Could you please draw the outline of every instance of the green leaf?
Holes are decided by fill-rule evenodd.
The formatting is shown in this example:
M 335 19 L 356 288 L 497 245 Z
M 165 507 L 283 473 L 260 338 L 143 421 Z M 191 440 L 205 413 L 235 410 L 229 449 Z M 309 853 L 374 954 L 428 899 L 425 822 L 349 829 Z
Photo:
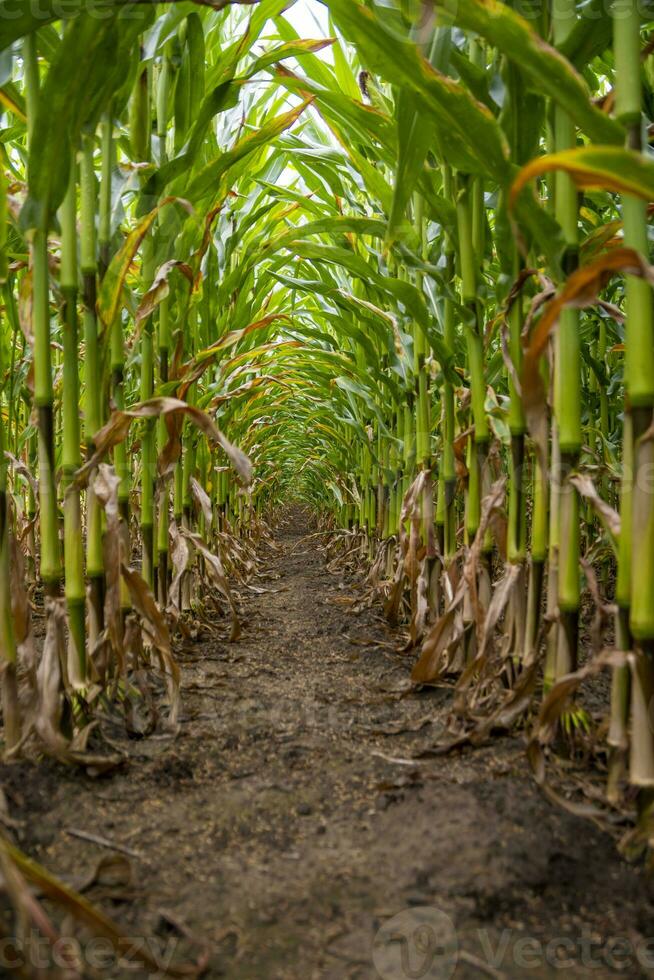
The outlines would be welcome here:
M 102 110 L 123 79 L 126 60 L 131 52 L 136 38 L 147 22 L 151 12 L 144 8 L 125 21 L 113 15 L 100 21 L 89 14 L 79 15 L 67 29 L 56 58 L 49 70 L 41 89 L 28 164 L 28 197 L 21 215 L 22 228 L 47 227 L 52 216 L 63 200 L 68 184 L 70 172 L 70 155 L 79 144 L 81 129 L 86 125 L 94 127 Z
M 632 150 L 610 146 L 588 146 L 535 158 L 520 170 L 511 189 L 511 205 L 526 183 L 538 176 L 551 171 L 562 171 L 568 174 L 580 188 L 596 190 L 600 189 L 640 197 L 649 202 L 654 200 L 654 163 L 643 155 Z
M 98 299 L 97 307 L 99 316 L 106 328 L 111 327 L 118 313 L 123 286 L 133 260 L 143 240 L 153 224 L 162 207 L 170 203 L 174 203 L 176 199 L 169 198 L 164 200 L 147 215 L 139 221 L 126 238 L 121 247 L 114 255 L 104 276 Z M 187 202 L 179 201 L 183 206 L 188 207 Z
M 237 143 L 232 149 L 221 154 L 204 166 L 197 176 L 193 179 L 186 195 L 192 200 L 200 198 L 215 187 L 214 198 L 218 197 L 221 180 L 233 165 L 273 140 L 295 123 L 310 104 L 310 101 L 306 101 L 299 106 L 265 123 L 261 128 L 250 133 Z
M 397 99 L 398 155 L 394 192 L 389 222 L 388 237 L 391 242 L 395 237 L 405 217 L 406 208 L 423 169 L 428 152 L 434 141 L 434 127 L 422 118 L 413 93 L 407 88 L 402 88 Z
M 442 14 L 458 26 L 482 36 L 511 59 L 531 82 L 536 91 L 547 95 L 558 105 L 565 109 L 578 126 L 593 140 L 603 143 L 623 143 L 625 136 L 623 127 L 592 104 L 586 84 L 571 64 L 560 52 L 546 43 L 532 28 L 529 23 L 508 5 L 497 0 L 443 0 L 439 8 Z
M 143 201 L 140 206 L 140 214 L 149 210 L 171 182 L 180 176 L 190 171 L 202 146 L 207 130 L 212 119 L 218 114 L 236 106 L 239 100 L 240 85 L 230 80 L 219 84 L 204 101 L 198 113 L 183 152 L 154 173 L 148 180 L 142 192 Z
M 592 0 L 580 6 L 579 18 L 563 42 L 558 47 L 559 51 L 578 69 L 582 69 L 587 65 L 598 55 L 603 53 L 611 43 L 613 32 L 613 25 L 610 13 L 610 6 L 603 0 Z
M 475 100 L 463 85 L 438 72 L 419 51 L 416 45 L 393 34 L 373 11 L 354 0 L 331 0 L 330 9 L 339 28 L 357 47 L 368 68 L 394 84 L 411 90 L 421 111 L 427 114 L 436 129 L 446 161 L 456 168 L 469 173 L 485 173 L 503 183 L 508 174 L 508 149 L 499 125 L 488 108 Z

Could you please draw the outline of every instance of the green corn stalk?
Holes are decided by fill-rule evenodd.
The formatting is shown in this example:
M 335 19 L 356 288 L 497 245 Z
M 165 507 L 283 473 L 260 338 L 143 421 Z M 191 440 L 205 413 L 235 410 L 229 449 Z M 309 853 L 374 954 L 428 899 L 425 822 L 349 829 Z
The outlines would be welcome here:
M 83 408 L 84 412 L 84 433 L 87 456 L 91 457 L 95 450 L 94 436 L 102 426 L 102 411 L 101 356 L 96 308 L 97 294 L 97 239 L 96 230 L 97 190 L 94 163 L 94 146 L 92 137 L 86 134 L 83 138 L 80 167 L 80 260 L 83 288 L 83 311 L 85 344 Z M 86 499 L 87 534 L 86 571 L 89 584 L 90 612 L 90 641 L 94 644 L 104 627 L 105 576 L 103 548 L 103 519 L 102 508 L 93 489 L 93 474 L 91 474 Z
M 151 420 L 145 420 L 142 424 L 141 497 L 141 513 L 140 517 L 142 548 L 142 570 L 143 576 L 150 587 L 154 588 L 154 551 L 155 547 L 154 530 L 154 477 L 156 465 L 155 423 Z M 148 319 L 143 325 L 140 344 L 141 354 L 140 398 L 144 402 L 152 397 L 154 372 L 153 331 L 152 318 Z M 149 237 L 143 244 L 143 278 L 145 283 L 152 283 L 154 272 L 152 258 L 152 243 Z
M 81 464 L 80 444 L 81 438 L 79 407 L 79 358 L 77 302 L 78 298 L 77 237 L 77 162 L 74 158 L 67 194 L 62 206 L 60 219 L 62 231 L 60 285 L 63 298 L 63 410 L 62 485 L 64 496 L 64 554 L 65 592 L 68 610 L 73 668 L 68 671 L 82 687 L 86 679 L 86 598 L 83 539 L 80 530 L 82 526 L 82 509 L 80 491 L 73 479 Z
M 654 787 L 654 750 L 649 713 L 654 686 L 652 659 L 654 652 L 654 556 L 654 501 L 648 479 L 654 460 L 654 444 L 649 434 L 654 404 L 654 315 L 650 285 L 642 279 L 627 276 L 625 301 L 625 412 L 622 499 L 622 524 L 616 597 L 618 605 L 617 639 L 621 649 L 630 649 L 630 635 L 636 644 L 631 690 L 632 730 L 630 765 L 630 781 L 642 787 Z M 614 51 L 616 74 L 616 116 L 627 128 L 627 145 L 638 152 L 642 149 L 642 120 L 640 64 L 640 15 L 636 3 L 616 1 L 613 7 Z M 648 256 L 646 204 L 638 199 L 624 194 L 622 205 L 625 244 Z M 614 675 L 612 713 L 614 735 L 622 736 L 629 680 L 625 670 Z M 650 803 L 644 795 L 649 789 L 641 793 L 641 806 Z M 633 478 L 627 471 L 633 459 Z
M 34 350 L 34 402 L 38 415 L 38 446 L 40 541 L 41 556 L 40 576 L 47 594 L 55 597 L 59 594 L 63 573 L 59 535 L 58 503 L 55 476 L 55 429 L 50 326 L 48 243 L 48 228 L 40 226 L 33 233 L 31 246 Z M 23 48 L 28 117 L 31 127 L 39 109 L 40 89 L 36 36 L 31 34 L 25 41 Z
M 11 518 L 8 489 L 8 467 L 5 452 L 7 442 L 5 434 L 6 430 L 3 405 L 0 397 L 0 648 L 2 652 L 2 708 L 4 723 L 4 740 L 7 749 L 11 749 L 19 743 L 21 731 L 17 684 L 17 651 L 11 603 L 10 522 Z M 0 167 L 0 281 L 4 286 L 7 281 L 7 205 L 6 180 L 4 172 Z M 3 348 L 0 342 L 0 377 L 4 377 Z
M 257 476 L 251 502 L 187 418 L 181 426 L 182 454 L 175 464 L 173 507 L 176 524 L 191 532 L 194 522 L 193 478 L 206 488 L 220 529 L 254 543 L 258 518 L 275 512 L 279 500 L 308 500 L 332 526 L 348 527 L 362 562 L 379 554 L 379 576 L 395 581 L 402 500 L 417 471 L 438 465 L 436 528 L 446 574 L 429 595 L 432 624 L 460 579 L 452 565 L 460 543 L 483 546 L 475 587 L 482 611 L 490 599 L 491 539 L 477 540 L 490 474 L 508 476 L 507 562 L 520 570 L 515 591 L 494 627 L 511 656 L 503 679 L 512 684 L 538 651 L 546 561 L 549 613 L 561 612 L 560 626 L 550 629 L 545 687 L 577 664 L 581 546 L 597 563 L 602 590 L 613 582 L 598 523 L 566 477 L 588 461 L 582 450 L 582 409 L 592 438 L 583 440 L 614 464 L 612 440 L 623 422 L 617 399 L 580 360 L 580 314 L 565 309 L 556 328 L 549 483 L 526 438 L 526 420 L 513 373 L 504 370 L 497 331 L 481 327 L 505 306 L 501 285 L 528 264 L 569 279 L 593 217 L 614 207 L 616 186 L 631 173 L 633 194 L 622 193 L 625 243 L 648 257 L 645 200 L 652 198 L 651 163 L 619 155 L 621 125 L 634 152 L 641 149 L 640 22 L 634 4 L 616 2 L 613 47 L 586 72 L 579 42 L 590 43 L 571 0 L 551 12 L 557 56 L 534 29 L 505 5 L 448 4 L 458 34 L 438 33 L 426 68 L 417 23 L 401 37 L 415 4 L 375 4 L 330 0 L 338 28 L 357 48 L 361 65 L 376 65 L 360 99 L 348 52 L 336 43 L 333 65 L 303 46 L 290 55 L 270 48 L 298 42 L 282 15 L 275 17 L 261 54 L 256 27 L 266 5 L 220 17 L 202 9 L 147 29 L 147 50 L 117 88 L 89 69 L 88 93 L 75 85 L 57 107 L 63 152 L 50 151 L 47 170 L 31 152 L 28 179 L 33 203 L 53 199 L 60 210 L 63 317 L 50 317 L 48 225 L 41 222 L 32 244 L 36 404 L 42 409 L 37 440 L 30 437 L 32 404 L 17 312 L 29 309 L 29 278 L 20 267 L 5 286 L 7 320 L 0 357 L 11 362 L 3 390 L 2 441 L 39 470 L 48 506 L 41 508 L 40 558 L 53 595 L 62 579 L 54 460 L 61 464 L 64 532 L 63 570 L 78 680 L 85 677 L 84 653 L 99 635 L 104 597 L 103 520 L 91 486 L 86 494 L 87 570 L 91 587 L 91 633 L 84 636 L 80 496 L 72 481 L 79 464 L 79 392 L 87 453 L 109 411 L 172 390 L 172 371 L 206 357 L 206 371 L 184 390 L 187 402 L 215 413 L 222 430 L 252 455 Z M 629 738 L 631 781 L 646 790 L 654 772 L 652 740 L 647 728 L 654 619 L 654 524 L 649 496 L 638 483 L 654 459 L 649 432 L 654 404 L 654 353 L 650 286 L 638 277 L 627 277 L 625 399 L 617 602 L 617 647 L 633 652 L 634 671 L 615 670 L 609 743 L 621 761 Z M 162 604 L 167 602 L 170 485 L 155 504 L 157 457 L 168 440 L 164 421 L 142 420 L 110 451 L 119 479 L 119 509 L 128 526 L 132 472 L 140 478 L 142 572 Z M 581 212 L 570 172 L 547 173 L 548 206 L 529 192 L 516 198 L 509 221 L 510 184 L 545 136 L 549 151 L 580 151 L 598 167 L 600 153 L 617 153 L 605 205 L 598 191 Z M 38 111 L 42 90 L 58 60 L 52 30 L 36 44 L 29 39 L 10 83 L 26 96 L 28 141 L 47 130 Z M 168 258 L 186 262 L 199 278 L 187 310 L 174 289 L 144 321 L 134 308 Z M 120 239 L 166 198 L 171 198 L 125 263 L 107 336 L 99 332 L 96 308 L 105 313 Z M 82 147 L 80 190 L 83 345 L 76 339 L 75 198 L 66 150 Z M 518 376 L 523 369 L 523 327 L 537 284 L 530 280 L 508 314 L 508 347 Z M 6 580 L 8 475 L 3 461 L 4 525 L 0 524 L 0 600 L 4 644 L 13 656 Z M 26 177 L 20 115 L 1 147 L 5 169 L 20 188 Z M 592 357 L 619 363 L 615 329 L 604 313 L 581 324 L 596 329 Z M 314 95 L 311 112 L 266 138 L 290 92 Z M 472 423 L 465 500 L 456 493 L 455 437 Z M 594 92 L 610 81 L 615 60 L 615 119 L 592 104 L 580 73 Z M 550 103 L 550 132 L 520 110 L 539 86 Z M 498 109 L 494 82 L 500 64 L 514 114 Z M 292 75 L 276 69 L 272 86 L 259 85 L 260 72 L 297 56 Z M 28 252 L 11 213 L 12 259 Z M 213 548 L 224 542 L 200 513 L 199 531 Z M 462 604 L 472 657 L 473 609 L 469 593 Z M 565 237 L 564 277 L 557 266 L 556 222 Z M 188 573 L 181 589 L 184 610 L 197 599 Z M 116 19 L 117 58 L 132 26 Z M 420 128 L 398 126 L 398 114 L 408 105 Z M 610 791 L 617 798 L 622 779 L 612 766 Z M 601 476 L 600 495 L 610 500 L 609 481 Z M 459 653 L 447 668 L 457 673 L 464 665 Z M 464 369 L 460 386 L 452 374 L 453 364 Z M 112 205 L 122 224 L 112 233 Z M 488 298 L 498 286 L 496 309 Z
M 443 384 L 443 413 L 444 423 L 442 445 L 441 467 L 443 486 L 444 538 L 445 544 L 444 551 L 447 562 L 451 560 L 456 550 L 456 525 L 455 502 L 456 480 L 454 451 L 455 419 L 454 386 L 447 377 Z M 444 342 L 449 351 L 453 351 L 455 343 L 455 318 L 452 300 L 447 295 L 444 301 Z M 447 282 L 453 286 L 455 267 L 454 249 L 450 238 L 445 237 L 445 250 L 447 267 L 446 272 Z M 452 196 L 452 175 L 449 167 L 443 167 L 443 190 L 447 198 Z
M 158 576 L 159 598 L 161 604 L 165 606 L 167 602 L 168 583 L 169 495 L 169 483 L 162 479 L 158 511 L 157 537 L 156 546 L 158 558 Z M 170 310 L 168 297 L 160 303 L 157 336 L 159 383 L 165 385 L 168 380 L 169 353 L 171 336 L 170 327 Z M 157 425 L 157 447 L 160 453 L 167 440 L 167 432 L 164 420 L 160 419 Z
M 147 64 L 143 64 L 138 70 L 129 105 L 129 130 L 133 159 L 137 161 L 148 161 L 150 157 L 151 131 L 151 118 L 150 72 Z
M 554 410 L 557 426 L 558 445 L 561 456 L 561 482 L 557 489 L 558 499 L 555 504 L 559 513 L 558 570 L 558 603 L 561 617 L 556 672 L 557 677 L 577 668 L 578 624 L 580 593 L 579 553 L 579 500 L 577 492 L 567 481 L 567 476 L 577 468 L 582 441 L 581 422 L 581 376 L 579 330 L 579 312 L 575 309 L 565 309 L 562 314 L 556 338 L 554 376 Z M 570 275 L 578 266 L 578 208 L 576 185 L 567 173 L 558 172 L 555 184 L 555 214 L 564 234 L 565 250 L 562 264 L 564 275 Z M 575 122 L 557 105 L 554 110 L 554 150 L 560 152 L 576 145 Z M 575 17 L 575 4 L 572 0 L 552 6 L 552 24 L 555 43 L 561 43 L 570 31 Z
M 459 176 L 457 196 L 457 221 L 459 240 L 459 264 L 461 280 L 461 301 L 469 312 L 470 322 L 465 325 L 470 383 L 471 411 L 475 435 L 470 439 L 469 462 L 470 477 L 467 497 L 466 528 L 470 541 L 474 540 L 479 524 L 481 508 L 481 477 L 484 459 L 490 435 L 485 407 L 485 387 L 483 361 L 483 339 L 481 331 L 481 314 L 477 294 L 477 256 L 474 249 L 473 234 L 474 227 L 472 201 L 473 184 L 468 176 Z

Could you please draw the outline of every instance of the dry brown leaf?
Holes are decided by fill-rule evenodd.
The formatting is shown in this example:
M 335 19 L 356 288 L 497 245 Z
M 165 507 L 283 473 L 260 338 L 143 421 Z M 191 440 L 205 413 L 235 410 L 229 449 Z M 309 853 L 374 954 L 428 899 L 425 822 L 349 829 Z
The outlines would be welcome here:
M 436 622 L 427 635 L 422 646 L 421 656 L 413 668 L 411 676 L 413 683 L 432 683 L 438 679 L 446 672 L 448 664 L 444 659 L 444 654 L 450 650 L 453 643 L 458 643 L 463 633 L 463 626 L 461 622 L 457 603 L 449 608 Z
M 213 510 L 211 501 L 208 495 L 204 489 L 195 478 L 191 478 L 190 483 L 191 495 L 200 508 L 204 516 L 207 528 L 211 528 L 213 521 Z
M 46 631 L 41 658 L 37 671 L 38 705 L 36 710 L 35 725 L 36 730 L 48 749 L 56 755 L 65 754 L 67 743 L 60 730 L 60 724 L 63 712 L 63 684 L 61 666 L 66 656 L 66 609 L 64 600 L 48 598 L 46 602 Z
M 94 493 L 105 511 L 107 523 L 104 537 L 104 563 L 106 580 L 105 611 L 105 624 L 114 653 L 118 660 L 121 674 L 124 667 L 120 572 L 121 564 L 127 560 L 128 549 L 125 537 L 127 530 L 119 514 L 118 491 L 121 482 L 112 465 L 101 463 L 93 483 Z
M 135 315 L 135 322 L 137 326 L 152 313 L 158 304 L 170 294 L 169 278 L 171 273 L 175 268 L 185 276 L 192 287 L 193 283 L 193 273 L 189 265 L 179 260 L 169 260 L 160 267 L 155 276 L 152 284 L 142 298 Z
M 139 404 L 128 410 L 115 410 L 109 420 L 94 436 L 93 441 L 96 448 L 94 454 L 76 474 L 76 481 L 78 485 L 88 478 L 88 474 L 96 468 L 109 450 L 126 439 L 131 424 L 134 420 L 179 414 L 186 415 L 207 437 L 209 441 L 220 446 L 229 458 L 236 471 L 246 484 L 250 484 L 252 477 L 252 465 L 247 455 L 229 441 L 205 412 L 176 398 L 158 397 Z M 162 454 L 167 460 L 167 465 L 174 461 L 171 452 L 165 447 Z
M 94 935 L 109 939 L 116 953 L 127 962 L 137 963 L 158 976 L 183 977 L 198 976 L 205 968 L 206 962 L 184 965 L 165 964 L 149 952 L 146 944 L 136 943 L 102 912 L 76 891 L 53 876 L 43 867 L 23 853 L 0 834 L 0 859 L 5 880 L 8 874 L 17 882 L 31 918 L 39 930 L 54 942 L 58 936 L 39 904 L 21 884 L 26 880 L 48 899 L 81 923 Z
M 171 559 L 173 570 L 173 575 L 169 591 L 169 609 L 173 611 L 176 616 L 180 615 L 182 606 L 181 595 L 182 580 L 190 560 L 190 549 L 187 542 L 180 532 L 177 523 L 173 520 L 170 524 L 169 530 L 171 545 Z
M 206 545 L 200 536 L 182 528 L 180 533 L 189 540 L 205 560 L 210 576 L 229 604 L 232 616 L 232 631 L 230 637 L 230 642 L 236 642 L 242 633 L 233 596 L 220 557 L 211 551 Z
M 128 587 L 132 604 L 141 617 L 141 625 L 148 635 L 153 646 L 160 656 L 162 667 L 166 680 L 170 705 L 169 724 L 174 727 L 177 723 L 179 713 L 180 701 L 179 689 L 180 673 L 172 651 L 169 632 L 165 619 L 156 602 L 152 593 L 147 584 L 140 574 L 123 563 L 121 567 L 121 573 Z

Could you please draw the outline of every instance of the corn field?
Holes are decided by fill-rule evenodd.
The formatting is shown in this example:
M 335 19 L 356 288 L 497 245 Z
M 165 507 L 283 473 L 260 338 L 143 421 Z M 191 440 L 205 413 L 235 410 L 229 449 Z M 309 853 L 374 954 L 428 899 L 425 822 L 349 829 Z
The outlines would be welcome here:
M 345 584 L 340 606 L 353 618 L 383 614 L 403 671 L 403 697 L 448 692 L 445 721 L 422 754 L 434 765 L 510 734 L 547 803 L 610 830 L 622 856 L 650 866 L 654 833 L 654 283 L 649 224 L 654 198 L 654 7 L 631 0 L 316 0 L 304 34 L 294 26 L 295 0 L 65 0 L 0 0 L 0 643 L 3 752 L 7 766 L 62 766 L 109 778 L 126 760 L 106 726 L 120 724 L 130 738 L 177 738 L 185 709 L 183 648 L 207 621 L 233 651 L 249 638 L 249 598 L 290 507 L 305 516 L 305 542 Z M 119 926 L 18 848 L 8 830 L 0 836 L 0 872 L 17 925 L 49 932 L 39 900 L 67 909 L 79 926 L 122 943 Z M 156 957 L 141 953 L 140 969 L 166 972 Z M 169 975 L 201 974 L 202 962 Z

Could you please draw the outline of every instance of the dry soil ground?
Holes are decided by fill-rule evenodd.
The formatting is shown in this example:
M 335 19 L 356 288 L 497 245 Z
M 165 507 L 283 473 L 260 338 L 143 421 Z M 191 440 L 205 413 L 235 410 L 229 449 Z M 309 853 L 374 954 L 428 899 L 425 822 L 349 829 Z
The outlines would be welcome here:
M 113 851 L 69 833 L 90 833 L 129 850 L 128 862 L 105 870 L 86 892 L 134 936 L 156 937 L 164 951 L 186 961 L 207 949 L 207 977 L 237 980 L 310 980 L 504 977 L 645 976 L 654 973 L 654 889 L 640 869 L 627 865 L 617 854 L 613 840 L 593 826 L 554 808 L 531 782 L 520 736 L 497 739 L 486 747 L 408 766 L 403 761 L 434 740 L 447 714 L 449 695 L 443 689 L 403 696 L 411 663 L 374 609 L 355 615 L 340 599 L 352 590 L 326 568 L 321 552 L 297 516 L 279 529 L 276 548 L 267 551 L 264 572 L 244 599 L 245 630 L 237 645 L 201 636 L 182 651 L 183 709 L 180 735 L 125 742 L 131 760 L 126 768 L 98 781 L 50 763 L 5 765 L 0 774 L 12 817 L 23 822 L 17 836 L 28 853 L 77 886 Z M 103 977 L 133 976 L 125 966 L 105 967 Z

